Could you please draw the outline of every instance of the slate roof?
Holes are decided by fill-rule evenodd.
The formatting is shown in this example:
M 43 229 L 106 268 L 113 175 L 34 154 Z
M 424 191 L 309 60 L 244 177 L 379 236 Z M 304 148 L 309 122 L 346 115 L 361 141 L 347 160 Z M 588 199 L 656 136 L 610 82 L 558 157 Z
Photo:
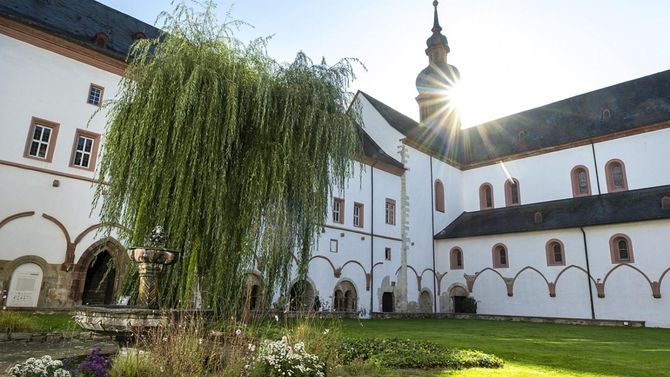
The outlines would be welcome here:
M 670 219 L 670 208 L 661 208 L 661 199 L 665 196 L 670 197 L 670 185 L 606 194 L 581 197 L 502 208 L 463 213 L 444 229 L 435 235 L 435 239 L 446 239 L 545 230 L 581 227 L 662 219 Z M 539 211 L 542 216 L 542 223 L 535 224 L 535 215 Z
M 408 138 L 436 154 L 463 166 L 489 161 L 501 160 L 508 156 L 591 139 L 670 120 L 670 70 L 654 74 L 566 99 L 540 107 L 515 114 L 463 130 L 451 142 L 445 128 L 431 129 L 402 114 L 366 93 L 361 92 L 390 125 Z M 609 118 L 602 117 L 605 109 L 609 110 Z
M 105 53 L 114 57 L 125 60 L 129 49 L 134 41 L 133 35 L 138 32 L 144 33 L 147 38 L 154 38 L 160 36 L 160 30 L 150 25 L 98 2 L 91 0 L 0 0 L 0 15 L 30 25 Z M 99 32 L 105 32 L 109 39 L 106 47 L 102 48 L 94 44 L 94 35 Z
M 493 159 L 501 159 L 506 156 L 598 137 L 670 120 L 670 70 L 654 74 L 576 96 L 540 107 L 515 114 L 476 126 L 462 130 L 460 137 L 461 146 L 458 160 L 465 165 Z M 603 116 L 604 109 L 609 109 L 610 119 Z

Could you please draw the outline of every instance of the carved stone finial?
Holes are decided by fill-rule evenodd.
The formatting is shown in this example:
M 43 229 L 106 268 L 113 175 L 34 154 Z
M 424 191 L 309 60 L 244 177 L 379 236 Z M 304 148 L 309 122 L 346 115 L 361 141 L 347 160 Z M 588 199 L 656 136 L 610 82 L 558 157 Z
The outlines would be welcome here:
M 149 238 L 149 242 L 150 246 L 158 248 L 161 248 L 165 246 L 165 236 L 163 227 L 159 225 L 158 225 L 153 228 L 153 229 L 150 234 Z

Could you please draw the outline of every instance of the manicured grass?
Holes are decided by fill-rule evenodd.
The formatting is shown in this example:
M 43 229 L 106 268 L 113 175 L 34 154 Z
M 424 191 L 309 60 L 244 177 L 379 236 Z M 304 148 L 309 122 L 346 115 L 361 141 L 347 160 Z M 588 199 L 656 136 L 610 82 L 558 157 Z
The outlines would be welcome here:
M 82 331 L 81 327 L 76 324 L 72 318 L 72 314 L 68 313 L 37 314 L 24 312 L 0 311 L 0 332 L 38 332 L 61 331 Z
M 397 337 L 435 341 L 453 348 L 464 348 L 475 349 L 502 357 L 506 362 L 506 366 L 500 370 L 480 369 L 437 373 L 437 375 L 465 377 L 478 376 L 670 376 L 670 329 L 595 327 L 474 320 L 444 320 L 424 319 L 420 320 L 403 320 L 343 321 L 343 331 L 347 337 Z

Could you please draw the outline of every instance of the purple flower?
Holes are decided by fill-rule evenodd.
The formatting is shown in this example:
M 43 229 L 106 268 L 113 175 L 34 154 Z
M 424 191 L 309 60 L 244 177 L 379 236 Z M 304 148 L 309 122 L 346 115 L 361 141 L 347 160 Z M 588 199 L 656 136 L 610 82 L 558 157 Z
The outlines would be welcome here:
M 101 354 L 101 350 L 99 346 L 96 346 L 86 358 L 86 359 L 79 364 L 75 370 L 78 376 L 79 375 L 87 377 L 104 377 L 108 376 L 108 370 L 110 367 L 110 361 L 106 357 Z

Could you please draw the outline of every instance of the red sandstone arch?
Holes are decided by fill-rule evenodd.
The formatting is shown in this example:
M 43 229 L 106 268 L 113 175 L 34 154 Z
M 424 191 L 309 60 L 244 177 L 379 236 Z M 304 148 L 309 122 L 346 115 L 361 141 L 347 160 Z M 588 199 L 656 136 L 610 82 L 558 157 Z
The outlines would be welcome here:
M 660 298 L 660 284 L 654 284 L 648 276 L 642 271 L 638 268 L 630 264 L 626 263 L 622 263 L 615 266 L 611 269 L 608 272 L 605 276 L 602 282 L 598 288 L 598 294 L 600 298 L 605 298 L 605 293 L 604 291 L 606 283 L 610 275 L 616 270 L 620 268 L 625 266 L 630 268 L 636 271 L 645 278 L 645 280 L 649 283 L 653 298 Z M 656 291 L 658 288 L 658 296 Z
M 33 211 L 25 211 L 27 212 L 22 212 L 18 213 L 8 216 L 1 221 L 0 222 L 0 228 L 1 228 L 11 222 L 20 218 L 33 216 L 36 213 Z
M 89 266 L 98 253 L 102 250 L 106 250 L 114 260 L 115 269 L 117 271 L 114 284 L 114 291 L 117 291 L 123 271 L 128 262 L 128 259 L 125 252 L 125 248 L 115 239 L 111 237 L 108 237 L 95 242 L 87 248 L 74 266 L 72 278 L 72 283 L 70 293 L 70 298 L 77 303 L 81 303 L 87 271 Z

